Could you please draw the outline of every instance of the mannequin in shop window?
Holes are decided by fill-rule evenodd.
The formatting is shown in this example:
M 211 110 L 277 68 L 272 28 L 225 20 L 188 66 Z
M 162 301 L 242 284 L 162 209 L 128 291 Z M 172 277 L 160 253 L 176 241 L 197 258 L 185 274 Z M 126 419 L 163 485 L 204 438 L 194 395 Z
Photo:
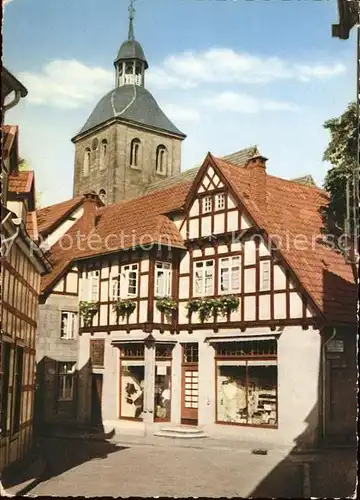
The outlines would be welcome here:
M 244 385 L 241 381 L 236 379 L 232 377 L 229 377 L 228 380 L 223 381 L 221 388 L 221 396 L 223 404 L 224 410 L 224 421 L 234 422 L 238 420 L 238 416 L 243 414 L 246 409 L 247 404 L 246 401 L 246 389 Z

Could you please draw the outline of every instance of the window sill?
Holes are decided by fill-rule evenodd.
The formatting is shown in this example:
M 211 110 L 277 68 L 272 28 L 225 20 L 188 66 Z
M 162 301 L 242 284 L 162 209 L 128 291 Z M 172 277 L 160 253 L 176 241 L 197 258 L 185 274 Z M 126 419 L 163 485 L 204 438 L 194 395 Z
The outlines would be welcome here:
M 163 173 L 156 171 L 156 175 L 163 177 L 166 177 L 168 175 L 165 173 Z
M 141 171 L 142 169 L 141 167 L 133 165 L 130 165 L 130 168 L 137 171 Z

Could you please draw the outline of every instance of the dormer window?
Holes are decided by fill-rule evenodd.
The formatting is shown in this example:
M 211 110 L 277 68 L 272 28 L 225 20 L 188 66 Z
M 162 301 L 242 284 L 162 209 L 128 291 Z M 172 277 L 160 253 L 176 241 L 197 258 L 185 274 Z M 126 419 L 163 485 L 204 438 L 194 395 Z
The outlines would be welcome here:
M 157 148 L 156 153 L 156 173 L 162 175 L 166 175 L 167 171 L 167 150 L 165 146 L 160 144 Z
M 139 139 L 136 138 L 131 141 L 130 154 L 130 166 L 133 167 L 139 167 L 140 163 L 140 144 L 141 144 Z
M 90 157 L 91 153 L 90 148 L 86 148 L 84 153 L 83 170 L 83 174 L 84 176 L 88 176 L 89 175 L 90 161 Z
M 106 166 L 107 155 L 107 151 L 108 145 L 106 140 L 105 139 L 101 142 L 100 151 L 100 169 L 104 169 Z

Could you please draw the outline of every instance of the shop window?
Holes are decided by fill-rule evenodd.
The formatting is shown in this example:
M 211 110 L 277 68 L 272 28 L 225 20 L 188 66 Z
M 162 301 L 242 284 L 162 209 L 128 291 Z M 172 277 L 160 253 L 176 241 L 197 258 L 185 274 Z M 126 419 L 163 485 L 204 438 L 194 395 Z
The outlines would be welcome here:
M 23 354 L 24 350 L 23 347 L 16 346 L 15 351 L 14 368 L 13 391 L 13 401 L 12 424 L 12 433 L 16 433 L 20 430 L 21 408 L 22 384 L 23 366 Z
M 156 150 L 156 173 L 160 174 L 161 175 L 166 175 L 167 171 L 167 150 L 165 146 L 163 145 L 159 145 Z
M 74 397 L 74 383 L 75 367 L 75 363 L 67 362 L 58 362 L 58 401 L 72 401 Z
M 138 263 L 122 266 L 121 273 L 113 278 L 112 283 L 112 300 L 115 301 L 127 298 L 136 297 L 138 293 Z
M 171 285 L 172 271 L 170 263 L 162 262 L 156 262 L 155 269 L 155 297 L 167 297 L 171 295 Z
M 206 261 L 195 262 L 195 271 L 194 281 L 195 285 L 194 294 L 196 296 L 204 296 L 213 295 L 214 291 L 214 260 L 208 260 Z
M 75 338 L 77 327 L 78 316 L 76 312 L 72 312 L 62 311 L 61 314 L 61 331 L 60 335 L 61 339 L 67 340 L 71 340 Z
M 212 198 L 211 196 L 207 196 L 203 198 L 203 203 L 202 205 L 203 209 L 203 213 L 208 213 L 212 211 Z
M 154 405 L 155 413 L 155 421 L 171 421 L 171 374 L 172 346 L 168 345 L 162 345 L 156 344 L 155 375 Z
M 266 291 L 270 290 L 270 261 L 261 261 L 260 264 L 260 290 L 262 291 Z
M 237 256 L 220 259 L 220 285 L 219 287 L 220 293 L 236 293 L 240 291 L 240 258 L 241 257 Z
M 2 437 L 6 435 L 8 415 L 9 384 L 10 368 L 10 352 L 11 354 L 10 343 L 2 341 L 0 343 L 0 436 Z
M 268 427 L 277 426 L 277 368 L 276 341 L 271 340 L 267 341 L 241 342 L 232 345 L 228 345 L 224 343 L 216 345 L 217 401 L 217 422 L 247 425 L 256 425 Z
M 221 193 L 216 195 L 216 206 L 217 210 L 223 210 L 225 207 L 225 194 L 223 193 Z
M 139 167 L 139 165 L 140 144 L 141 144 L 139 139 L 136 138 L 131 141 L 130 150 L 130 166 L 135 167 Z
M 141 420 L 143 416 L 144 376 L 144 345 L 124 346 L 121 350 L 121 366 L 120 371 L 121 375 L 120 392 L 120 417 L 124 418 Z

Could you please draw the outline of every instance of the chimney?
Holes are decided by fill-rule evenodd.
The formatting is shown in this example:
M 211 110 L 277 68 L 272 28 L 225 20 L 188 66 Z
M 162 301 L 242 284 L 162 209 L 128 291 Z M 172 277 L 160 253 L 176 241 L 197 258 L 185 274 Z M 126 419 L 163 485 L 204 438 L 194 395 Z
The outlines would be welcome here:
M 248 160 L 245 167 L 249 170 L 250 192 L 250 199 L 255 202 L 258 206 L 260 208 L 266 205 L 266 162 L 268 159 L 260 154 L 257 150 L 256 153 L 250 158 Z
M 84 209 L 83 217 L 86 221 L 87 225 L 92 229 L 95 228 L 95 218 L 97 209 L 103 205 L 98 195 L 94 192 L 84 193 L 83 211 Z

